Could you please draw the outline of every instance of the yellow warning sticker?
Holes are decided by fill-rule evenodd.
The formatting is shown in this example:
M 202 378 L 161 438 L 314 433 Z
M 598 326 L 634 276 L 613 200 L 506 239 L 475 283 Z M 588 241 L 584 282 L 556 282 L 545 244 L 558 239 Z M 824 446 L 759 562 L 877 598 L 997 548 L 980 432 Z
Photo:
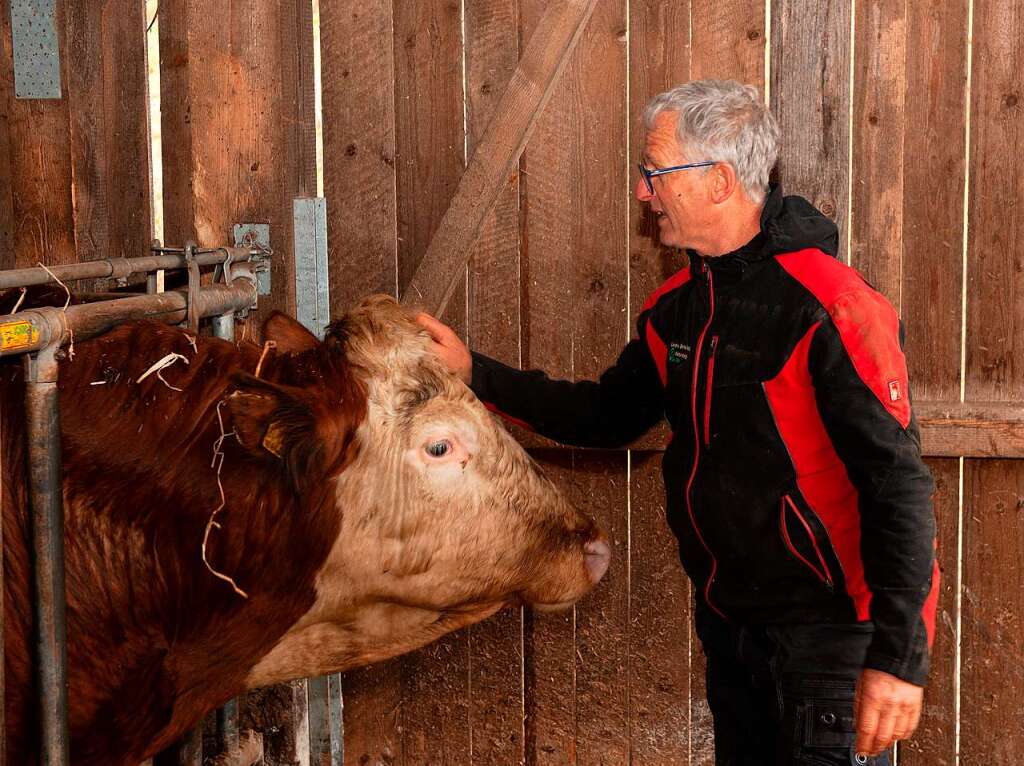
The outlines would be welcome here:
M 11 351 L 29 347 L 38 342 L 39 338 L 39 331 L 28 321 L 21 321 L 0 323 L 0 351 Z

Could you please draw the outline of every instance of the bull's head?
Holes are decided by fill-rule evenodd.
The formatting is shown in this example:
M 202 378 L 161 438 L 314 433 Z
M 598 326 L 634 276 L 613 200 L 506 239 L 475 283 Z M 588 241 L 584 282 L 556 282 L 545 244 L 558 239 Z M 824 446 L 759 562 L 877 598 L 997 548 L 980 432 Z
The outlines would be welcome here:
M 523 603 L 543 608 L 567 607 L 589 591 L 603 576 L 609 562 L 609 548 L 594 521 L 572 508 L 521 447 L 474 396 L 430 351 L 426 332 L 391 298 L 379 296 L 368 299 L 330 328 L 324 345 L 342 359 L 365 404 L 365 415 L 349 428 L 321 429 L 316 438 L 347 442 L 304 446 L 302 454 L 339 455 L 328 481 L 341 521 L 340 532 L 317 578 L 316 604 L 253 671 L 250 686 L 315 672 L 330 672 L 400 654 L 450 631 L 488 616 L 505 605 Z M 309 352 L 321 343 L 295 326 L 268 328 L 282 350 Z

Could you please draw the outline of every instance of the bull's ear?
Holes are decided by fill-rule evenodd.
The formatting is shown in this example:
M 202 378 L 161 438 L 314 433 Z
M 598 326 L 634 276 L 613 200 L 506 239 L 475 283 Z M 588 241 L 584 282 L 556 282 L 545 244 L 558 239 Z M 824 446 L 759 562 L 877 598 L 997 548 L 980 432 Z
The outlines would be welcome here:
M 280 461 L 298 484 L 308 477 L 321 474 L 326 467 L 322 463 L 326 451 L 317 427 L 316 417 L 308 397 L 302 390 L 274 384 L 244 373 L 237 373 L 231 378 L 238 388 L 227 400 L 235 433 L 242 446 L 253 456 L 276 462 Z
M 227 400 L 234 431 L 241 444 L 252 456 L 284 465 L 296 486 L 301 488 L 305 481 L 331 473 L 343 465 L 350 449 L 355 424 L 347 409 L 327 406 L 314 388 L 310 390 L 268 382 L 247 373 L 237 372 L 231 378 L 236 390 Z
M 278 351 L 285 353 L 301 353 L 312 349 L 318 346 L 320 342 L 314 335 L 295 319 L 278 311 L 273 311 L 263 326 L 263 339 L 275 342 Z

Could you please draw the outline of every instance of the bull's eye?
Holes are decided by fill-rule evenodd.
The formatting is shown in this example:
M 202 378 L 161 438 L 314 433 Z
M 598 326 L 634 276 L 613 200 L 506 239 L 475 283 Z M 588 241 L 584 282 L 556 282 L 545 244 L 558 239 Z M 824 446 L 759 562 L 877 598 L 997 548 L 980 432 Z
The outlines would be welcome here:
M 425 448 L 426 451 L 431 457 L 438 458 L 442 457 L 450 451 L 452 447 L 451 443 L 447 440 L 437 440 L 427 444 Z

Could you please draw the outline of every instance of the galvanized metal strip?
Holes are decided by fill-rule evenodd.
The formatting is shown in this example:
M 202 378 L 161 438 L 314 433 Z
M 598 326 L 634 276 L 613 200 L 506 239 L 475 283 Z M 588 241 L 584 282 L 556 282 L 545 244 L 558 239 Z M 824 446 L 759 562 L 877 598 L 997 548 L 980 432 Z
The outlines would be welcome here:
M 330 724 L 330 738 L 331 766 L 344 766 L 344 737 L 342 677 L 339 672 L 328 676 L 328 700 Z
M 21 99 L 61 99 L 61 88 L 59 45 L 55 22 L 55 0 L 12 0 L 10 5 L 15 89 L 15 97 Z
M 312 198 L 296 198 L 293 203 L 295 288 L 296 292 L 296 318 L 319 338 L 323 338 L 330 318 L 327 242 L 326 199 L 320 197 Z
M 328 705 L 328 680 L 326 676 L 307 679 L 308 728 L 309 744 L 309 758 L 310 764 L 322 764 L 324 755 L 330 751 L 330 725 Z

